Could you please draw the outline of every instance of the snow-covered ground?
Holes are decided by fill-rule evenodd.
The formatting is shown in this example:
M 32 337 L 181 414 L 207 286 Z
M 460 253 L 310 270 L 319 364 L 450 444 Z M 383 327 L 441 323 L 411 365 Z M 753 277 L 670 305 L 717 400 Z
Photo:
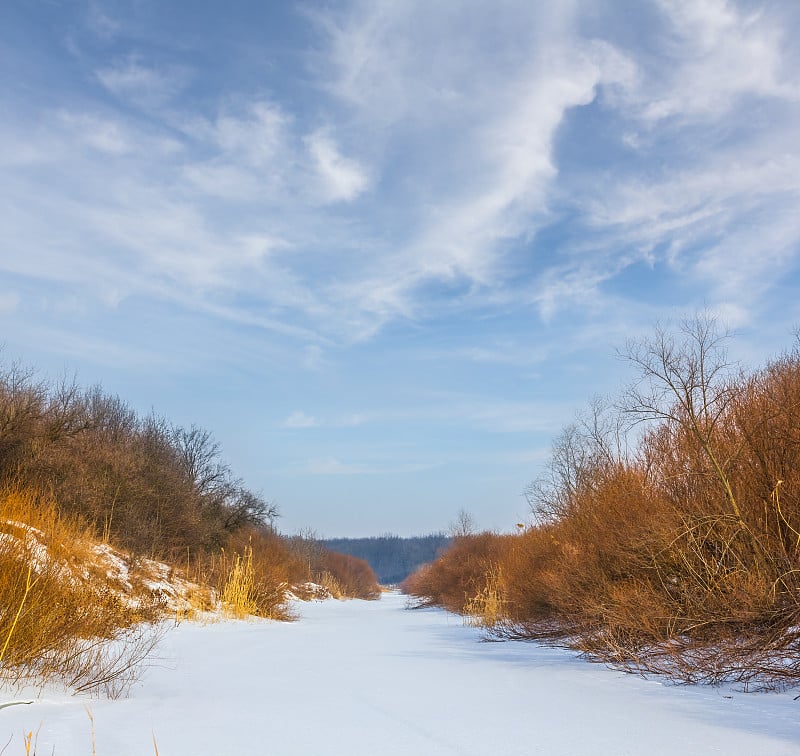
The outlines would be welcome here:
M 480 632 L 463 626 L 460 619 L 439 610 L 405 611 L 403 596 L 386 594 L 380 602 L 336 601 L 298 605 L 302 618 L 296 623 L 226 622 L 206 626 L 184 623 L 167 635 L 160 648 L 160 658 L 124 700 L 93 700 L 47 691 L 32 705 L 0 709 L 0 750 L 13 733 L 5 756 L 24 754 L 22 733 L 39 728 L 38 755 L 91 756 L 91 726 L 84 706 L 89 705 L 94 719 L 97 756 L 142 756 L 154 753 L 153 733 L 161 756 L 328 756 L 451 755 L 597 755 L 716 754 L 756 756 L 800 755 L 800 701 L 791 694 L 748 694 L 725 689 L 680 687 L 645 680 L 584 662 L 567 652 L 525 643 L 480 643 Z M 0 702 L 18 694 L 6 691 Z

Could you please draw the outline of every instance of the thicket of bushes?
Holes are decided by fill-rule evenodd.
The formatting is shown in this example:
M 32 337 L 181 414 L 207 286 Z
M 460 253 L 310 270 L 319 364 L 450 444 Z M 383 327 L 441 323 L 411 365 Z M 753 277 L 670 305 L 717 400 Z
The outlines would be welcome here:
M 51 383 L 37 378 L 33 371 L 14 366 L 0 370 L 0 646 L 0 666 L 4 675 L 44 674 L 62 676 L 74 685 L 95 684 L 125 661 L 113 661 L 88 639 L 118 638 L 139 621 L 157 617 L 158 601 L 145 610 L 145 601 L 134 611 L 102 581 L 75 578 L 92 561 L 86 545 L 100 540 L 126 552 L 132 565 L 145 557 L 164 562 L 214 590 L 234 611 L 287 619 L 286 590 L 291 585 L 323 578 L 336 586 L 336 596 L 374 598 L 380 593 L 375 575 L 364 561 L 332 553 L 300 539 L 286 539 L 272 527 L 277 510 L 261 496 L 247 489 L 221 460 L 219 447 L 208 432 L 194 426 L 187 430 L 154 416 L 141 417 L 118 398 L 104 394 L 99 388 L 83 390 L 74 382 Z M 40 533 L 39 541 L 31 541 L 26 535 L 28 526 Z M 128 634 L 128 652 L 138 647 Z M 42 560 L 45 551 L 54 558 Z
M 13 366 L 0 372 L 0 481 L 16 480 L 34 489 L 50 491 L 64 512 L 79 513 L 99 534 L 133 554 L 169 559 L 185 557 L 186 549 L 206 549 L 223 547 L 230 535 L 247 526 L 259 525 L 275 516 L 275 510 L 263 498 L 246 489 L 221 460 L 219 448 L 208 432 L 196 427 L 186 430 L 155 416 L 140 417 L 119 398 L 106 395 L 98 388 L 82 391 L 76 383 L 67 381 L 54 385 L 36 378 L 32 371 Z
M 357 598 L 370 600 L 379 598 L 381 590 L 375 573 L 368 563 L 363 559 L 329 549 L 311 533 L 298 535 L 287 540 L 287 546 L 291 555 L 294 567 L 292 583 L 299 586 L 305 580 L 326 588 L 334 598 Z
M 800 352 L 798 348 L 747 375 L 726 363 L 723 343 L 710 319 L 699 316 L 674 336 L 659 330 L 653 338 L 627 345 L 626 355 L 638 370 L 638 379 L 617 403 L 596 404 L 587 416 L 566 430 L 555 445 L 548 476 L 531 487 L 530 500 L 539 522 L 516 535 L 485 534 L 459 537 L 446 555 L 409 578 L 403 588 L 423 600 L 473 615 L 503 637 L 534 638 L 570 645 L 592 658 L 640 672 L 659 672 L 684 681 L 736 680 L 747 685 L 773 685 L 800 681 Z

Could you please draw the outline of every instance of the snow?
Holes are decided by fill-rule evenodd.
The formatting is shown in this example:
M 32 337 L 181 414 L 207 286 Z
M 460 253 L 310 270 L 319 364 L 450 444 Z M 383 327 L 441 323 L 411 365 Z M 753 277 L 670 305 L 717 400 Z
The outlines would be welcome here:
M 726 688 L 681 687 L 628 675 L 580 660 L 566 651 L 517 642 L 483 643 L 480 631 L 464 626 L 460 618 L 435 609 L 406 611 L 404 597 L 388 593 L 380 602 L 332 601 L 296 604 L 300 619 L 294 623 L 225 621 L 205 626 L 185 622 L 169 633 L 160 646 L 159 658 L 124 700 L 93 700 L 45 690 L 33 705 L 0 709 L 0 749 L 12 734 L 8 755 L 24 753 L 22 734 L 40 727 L 37 753 L 71 756 L 91 754 L 91 727 L 85 706 L 92 708 L 97 756 L 141 756 L 154 753 L 153 734 L 161 756 L 293 756 L 368 756 L 461 754 L 465 756 L 564 755 L 716 754 L 758 756 L 800 755 L 800 704 L 791 693 L 745 693 Z M 30 692 L 9 690 L 0 695 L 0 702 L 23 698 Z

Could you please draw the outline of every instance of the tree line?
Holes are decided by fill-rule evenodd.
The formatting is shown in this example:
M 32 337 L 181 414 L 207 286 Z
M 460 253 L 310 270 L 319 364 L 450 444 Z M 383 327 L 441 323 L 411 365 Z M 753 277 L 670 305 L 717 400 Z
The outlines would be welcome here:
M 364 560 L 369 563 L 382 585 L 395 585 L 400 583 L 423 564 L 433 561 L 450 543 L 451 537 L 443 533 L 437 533 L 422 536 L 402 537 L 393 534 L 364 538 L 346 538 L 324 539 L 320 541 L 322 545 L 330 550 L 350 555 Z

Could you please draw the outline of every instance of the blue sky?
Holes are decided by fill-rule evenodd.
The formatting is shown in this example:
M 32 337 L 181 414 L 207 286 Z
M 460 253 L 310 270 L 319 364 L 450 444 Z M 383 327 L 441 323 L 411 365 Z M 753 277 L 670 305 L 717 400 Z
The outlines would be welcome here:
M 614 392 L 630 374 L 614 350 L 661 322 L 707 307 L 738 333 L 733 354 L 752 366 L 788 347 L 800 318 L 800 6 L 793 0 L 562 0 L 558 2 L 210 2 L 5 0 L 0 5 L 0 329 L 5 361 L 19 359 L 53 377 L 66 372 L 181 424 L 211 429 L 234 471 L 281 508 L 283 531 L 312 528 L 322 535 L 414 534 L 445 528 L 464 507 L 481 527 L 505 530 L 528 518 L 523 489 L 541 470 L 553 438 L 594 395 Z

